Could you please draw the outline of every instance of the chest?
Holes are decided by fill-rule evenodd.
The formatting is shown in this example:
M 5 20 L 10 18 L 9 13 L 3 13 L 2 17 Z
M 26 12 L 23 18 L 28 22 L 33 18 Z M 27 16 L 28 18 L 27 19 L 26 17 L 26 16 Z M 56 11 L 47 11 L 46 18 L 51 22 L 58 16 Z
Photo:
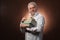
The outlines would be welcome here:
M 39 18 L 39 16 L 38 15 L 34 17 L 33 17 L 37 22 Z

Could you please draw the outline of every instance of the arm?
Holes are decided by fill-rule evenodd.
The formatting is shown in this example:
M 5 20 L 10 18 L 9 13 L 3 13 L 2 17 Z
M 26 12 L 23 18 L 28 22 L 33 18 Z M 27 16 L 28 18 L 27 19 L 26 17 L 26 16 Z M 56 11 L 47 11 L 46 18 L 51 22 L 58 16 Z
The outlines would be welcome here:
M 25 28 L 29 25 L 25 24 L 24 25 L 21 21 L 20 26 L 20 30 L 21 32 L 25 32 L 26 29 Z
M 25 27 L 25 24 L 22 23 L 25 21 L 25 17 L 24 19 L 23 17 L 20 23 L 20 30 L 21 32 L 25 32 L 25 29 L 22 27 Z
M 21 32 L 25 32 L 26 29 L 24 29 L 30 25 L 24 23 L 24 21 L 27 19 L 22 19 L 20 23 L 20 30 Z
M 43 18 L 42 16 L 38 18 L 37 22 L 37 26 L 35 27 L 29 28 L 25 28 L 28 30 L 34 32 L 39 32 L 43 30 L 44 24 L 44 16 Z
M 23 32 L 23 28 L 22 30 L 21 25 L 20 26 L 20 31 Z M 19 23 L 22 24 L 22 21 Z

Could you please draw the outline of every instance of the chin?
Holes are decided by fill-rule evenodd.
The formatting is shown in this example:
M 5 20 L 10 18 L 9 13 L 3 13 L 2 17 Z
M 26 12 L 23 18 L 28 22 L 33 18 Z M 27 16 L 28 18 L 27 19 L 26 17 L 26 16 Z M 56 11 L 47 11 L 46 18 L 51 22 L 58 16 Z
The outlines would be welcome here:
M 31 12 L 31 14 L 34 14 L 36 12 Z

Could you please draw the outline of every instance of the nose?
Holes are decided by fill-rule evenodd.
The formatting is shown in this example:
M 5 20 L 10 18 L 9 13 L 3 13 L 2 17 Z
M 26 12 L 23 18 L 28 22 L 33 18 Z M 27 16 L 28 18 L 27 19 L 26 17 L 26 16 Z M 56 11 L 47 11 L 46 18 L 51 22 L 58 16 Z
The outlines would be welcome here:
M 34 9 L 31 10 L 34 11 Z

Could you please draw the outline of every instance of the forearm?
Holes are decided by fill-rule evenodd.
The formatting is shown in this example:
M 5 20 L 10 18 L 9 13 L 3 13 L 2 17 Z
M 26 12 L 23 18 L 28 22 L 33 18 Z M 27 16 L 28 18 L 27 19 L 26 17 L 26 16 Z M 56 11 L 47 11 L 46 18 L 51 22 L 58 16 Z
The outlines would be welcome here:
M 44 24 L 44 19 L 42 18 L 37 20 L 37 25 L 35 27 L 27 28 L 26 29 L 33 32 L 41 32 L 43 30 Z
M 26 30 L 34 32 L 42 32 L 40 31 L 44 28 L 41 26 L 40 27 L 36 27 L 26 28 Z

